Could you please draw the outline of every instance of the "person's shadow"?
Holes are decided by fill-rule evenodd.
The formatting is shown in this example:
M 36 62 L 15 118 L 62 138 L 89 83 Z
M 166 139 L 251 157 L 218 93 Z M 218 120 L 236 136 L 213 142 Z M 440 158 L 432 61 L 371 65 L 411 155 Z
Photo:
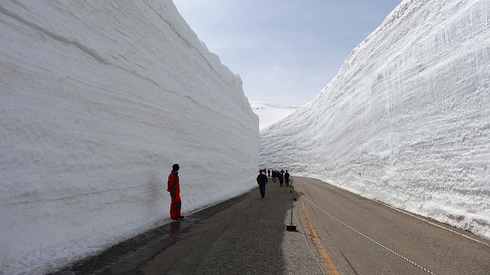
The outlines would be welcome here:
M 156 217 L 161 216 L 162 212 L 162 208 L 164 199 L 164 195 L 162 190 L 166 188 L 165 186 L 162 187 L 161 181 L 158 180 L 158 173 L 155 171 L 149 171 L 148 178 L 147 190 L 148 198 L 147 204 L 148 209 L 146 210 L 152 215 L 150 216 Z

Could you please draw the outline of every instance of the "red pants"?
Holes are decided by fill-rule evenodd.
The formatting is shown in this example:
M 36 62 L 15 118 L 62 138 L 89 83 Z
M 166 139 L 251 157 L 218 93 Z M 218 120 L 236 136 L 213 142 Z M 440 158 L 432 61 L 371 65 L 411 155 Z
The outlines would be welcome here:
M 173 218 L 177 218 L 181 216 L 181 201 L 180 194 L 177 194 L 176 196 L 172 198 L 170 208 L 170 217 Z

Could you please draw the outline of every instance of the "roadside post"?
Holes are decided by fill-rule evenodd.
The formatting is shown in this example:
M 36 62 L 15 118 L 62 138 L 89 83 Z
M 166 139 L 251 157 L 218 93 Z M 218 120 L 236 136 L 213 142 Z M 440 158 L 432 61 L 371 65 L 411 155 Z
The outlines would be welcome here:
M 291 220 L 290 224 L 287 225 L 286 230 L 289 231 L 296 231 L 296 225 L 293 224 L 293 211 L 295 198 L 294 197 L 294 187 L 292 179 L 290 185 L 291 203 Z

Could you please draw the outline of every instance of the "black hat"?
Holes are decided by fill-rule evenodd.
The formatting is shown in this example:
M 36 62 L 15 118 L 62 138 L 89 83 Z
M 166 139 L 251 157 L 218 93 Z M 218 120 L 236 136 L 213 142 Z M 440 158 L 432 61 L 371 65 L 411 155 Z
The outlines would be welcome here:
M 178 164 L 174 164 L 172 167 L 172 168 L 174 171 L 178 171 L 180 167 L 179 166 Z

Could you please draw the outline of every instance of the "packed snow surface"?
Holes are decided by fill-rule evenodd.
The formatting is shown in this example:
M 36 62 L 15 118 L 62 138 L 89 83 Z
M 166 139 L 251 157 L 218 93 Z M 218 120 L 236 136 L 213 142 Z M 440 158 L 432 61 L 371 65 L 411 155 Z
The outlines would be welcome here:
M 295 111 L 298 107 L 291 107 L 278 104 L 271 103 L 259 101 L 250 101 L 250 104 L 255 114 L 257 114 L 259 118 L 259 129 L 263 129 L 270 124 L 279 120 L 285 117 Z
M 490 0 L 447 0 L 435 1 L 405 0 L 386 18 L 382 25 L 363 41 L 347 58 L 338 74 L 321 92 L 316 98 L 287 117 L 261 130 L 261 166 L 276 169 L 289 169 L 293 174 L 315 177 L 370 198 L 468 230 L 490 239 Z
M 258 120 L 243 92 L 241 79 L 222 64 L 217 56 L 209 52 L 185 22 L 170 0 L 152 1 L 82 1 L 17 0 L 0 1 L 0 274 L 42 274 L 160 224 L 168 220 L 170 200 L 166 181 L 173 163 L 179 163 L 184 213 L 224 200 L 254 188 L 259 160 L 259 135 Z

